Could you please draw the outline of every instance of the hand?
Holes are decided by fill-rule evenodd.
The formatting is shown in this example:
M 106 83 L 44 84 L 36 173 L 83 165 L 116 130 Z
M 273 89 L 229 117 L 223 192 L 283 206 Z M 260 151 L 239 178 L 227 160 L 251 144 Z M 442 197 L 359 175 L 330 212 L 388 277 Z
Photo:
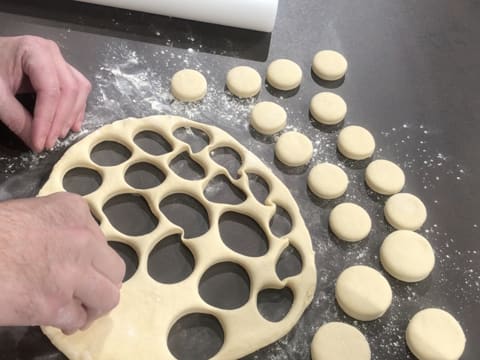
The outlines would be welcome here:
M 84 118 L 87 97 L 91 90 L 91 86 L 88 80 L 74 68 L 65 61 L 57 45 L 52 41 L 32 36 L 23 36 L 19 37 L 0 37 L 0 119 L 34 151 L 41 152 L 46 148 L 51 149 L 55 144 L 58 138 L 64 138 L 70 130 L 79 131 Z M 36 94 L 36 102 L 33 116 L 16 100 L 15 95 L 33 90 Z
M 61 328 L 67 335 L 86 327 L 94 320 L 108 312 L 118 304 L 119 292 L 125 271 L 125 263 L 108 245 L 100 229 L 92 216 L 85 200 L 77 195 L 66 193 L 59 193 L 45 197 L 0 202 L 0 325 L 49 325 Z

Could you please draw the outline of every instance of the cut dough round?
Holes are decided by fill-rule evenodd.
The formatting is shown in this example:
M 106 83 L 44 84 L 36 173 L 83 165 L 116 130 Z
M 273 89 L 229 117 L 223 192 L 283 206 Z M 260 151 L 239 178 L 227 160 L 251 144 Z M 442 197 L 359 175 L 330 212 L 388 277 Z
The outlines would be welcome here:
M 330 322 L 321 326 L 316 333 L 312 341 L 311 348 L 311 352 L 312 360 L 371 360 L 371 352 L 370 347 L 366 338 L 358 329 L 351 325 L 339 322 Z
M 320 123 L 327 125 L 334 125 L 339 123 L 344 120 L 347 112 L 347 105 L 343 99 L 343 98 L 338 95 L 331 92 L 320 92 L 313 97 L 310 104 L 310 111 L 314 119 Z
M 376 192 L 385 195 L 392 195 L 401 191 L 405 183 L 405 176 L 403 171 L 399 166 L 388 160 L 379 159 L 372 162 L 367 166 L 365 174 L 365 181 L 370 188 Z
M 397 230 L 386 237 L 380 249 L 380 259 L 383 266 L 388 273 L 399 280 L 407 282 L 417 282 L 426 278 L 434 268 L 435 260 L 434 252 L 431 245 L 424 237 L 419 234 L 409 230 Z
M 278 159 L 285 165 L 293 167 L 305 165 L 311 160 L 313 153 L 313 147 L 312 143 L 308 137 L 298 132 L 291 131 L 281 135 L 278 140 L 275 146 L 275 153 Z
M 226 84 L 231 93 L 236 96 L 240 98 L 247 98 L 255 96 L 259 93 L 261 88 L 262 80 L 258 72 L 254 69 L 248 66 L 239 66 L 233 68 L 228 72 L 227 77 Z
M 427 211 L 422 201 L 414 195 L 409 193 L 399 193 L 390 197 L 385 203 L 384 212 L 386 219 L 393 227 L 400 230 L 404 229 L 414 231 L 420 228 L 426 220 L 427 216 Z
M 334 199 L 344 194 L 348 186 L 349 181 L 346 172 L 336 165 L 328 163 L 321 163 L 323 164 L 318 164 L 312 168 L 308 176 L 308 185 L 311 191 L 317 196 L 324 199 Z
M 283 107 L 275 103 L 267 101 L 256 103 L 251 113 L 250 119 L 250 123 L 255 130 L 262 134 L 267 135 L 272 135 L 280 131 L 285 128 L 287 120 L 287 114 Z
M 171 91 L 173 96 L 178 100 L 186 102 L 191 102 L 200 100 L 206 95 L 207 91 L 207 82 L 204 76 L 199 72 L 195 70 L 189 69 L 181 70 L 174 74 L 171 81 Z
M 348 268 L 343 271 L 338 278 L 336 284 L 335 293 L 338 304 L 346 314 L 358 320 L 365 321 L 369 321 L 374 320 L 382 316 L 387 310 L 391 304 L 392 298 L 392 291 L 388 282 L 382 274 L 369 266 L 357 265 Z
M 414 315 L 407 326 L 406 335 L 407 345 L 414 355 L 420 360 L 455 360 L 460 359 L 464 351 L 466 338 L 462 328 L 455 318 L 450 314 L 442 309 L 434 308 L 428 308 L 421 311 Z
M 268 66 L 267 71 L 267 80 L 270 85 L 277 89 L 286 91 L 296 89 L 300 84 L 303 76 L 302 71 L 299 65 L 292 61 L 287 59 L 279 59 L 274 61 Z
M 348 65 L 347 61 L 343 55 L 335 51 L 331 50 L 324 50 L 319 52 L 314 56 L 312 68 L 315 74 L 322 79 L 332 81 L 337 80 L 343 77 L 347 71 Z
M 361 240 L 368 236 L 372 225 L 370 216 L 363 208 L 356 204 L 348 202 L 337 205 L 331 212 L 329 218 L 329 224 L 332 231 L 337 237 L 345 241 L 356 242 Z
M 373 153 L 375 149 L 375 140 L 371 133 L 366 129 L 360 126 L 352 125 L 342 129 L 338 135 L 337 144 L 339 151 L 347 158 L 355 160 L 361 160 L 369 158 Z

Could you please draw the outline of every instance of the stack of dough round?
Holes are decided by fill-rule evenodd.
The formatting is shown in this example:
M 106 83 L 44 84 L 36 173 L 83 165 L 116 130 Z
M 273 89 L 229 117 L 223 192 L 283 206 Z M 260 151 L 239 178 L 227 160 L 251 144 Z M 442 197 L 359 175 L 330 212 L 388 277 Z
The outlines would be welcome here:
M 240 98 L 247 98 L 255 96 L 259 93 L 261 88 L 262 80 L 258 72 L 254 69 L 248 66 L 238 66 L 233 68 L 228 72 L 227 77 L 226 84 L 231 93 L 236 96 Z
M 375 149 L 375 140 L 371 133 L 366 129 L 360 126 L 353 125 L 343 128 L 339 133 L 337 141 L 338 150 L 346 157 L 355 160 L 363 160 L 369 158 L 373 153 Z
M 405 183 L 405 176 L 403 171 L 399 166 L 388 160 L 379 159 L 372 162 L 367 166 L 365 174 L 365 180 L 368 186 L 375 192 L 385 195 L 392 195 L 401 191 Z
M 275 103 L 267 101 L 259 103 L 255 105 L 252 111 L 250 118 L 250 123 L 255 130 L 264 135 L 272 135 L 280 131 L 285 128 L 287 120 L 287 114 L 283 108 L 279 105 Z
M 344 170 L 334 164 L 326 163 L 318 164 L 311 169 L 308 178 L 308 186 L 313 193 L 317 196 L 324 199 L 334 199 L 344 194 L 348 186 L 349 181 L 347 175 Z
M 191 102 L 200 100 L 206 95 L 207 91 L 207 82 L 204 76 L 199 72 L 195 70 L 189 69 L 184 69 L 174 74 L 171 81 L 171 91 L 173 96 L 178 100 L 186 102 Z
M 284 164 L 288 166 L 295 167 L 305 165 L 311 160 L 313 153 L 313 146 L 309 138 L 299 132 L 291 131 L 281 135 L 278 140 L 275 147 L 275 153 L 278 159 Z
M 424 203 L 417 197 L 409 193 L 399 193 L 392 196 L 385 202 L 384 213 L 387 220 L 394 228 L 399 229 L 411 230 L 414 231 L 420 228 L 426 220 L 427 216 L 427 212 Z
M 312 115 L 315 120 L 322 124 L 329 125 L 334 125 L 339 123 L 344 120 L 347 112 L 347 105 L 343 99 L 338 95 L 331 92 L 320 92 L 313 97 L 310 104 L 310 111 Z
M 314 57 L 312 67 L 313 72 L 319 77 L 324 80 L 332 81 L 342 79 L 340 78 L 344 77 L 348 67 L 347 61 L 343 55 L 335 51 L 331 50 L 324 50 L 318 52 Z
M 332 231 L 337 237 L 345 241 L 356 242 L 361 240 L 368 236 L 371 229 L 371 220 L 369 214 L 361 207 L 353 203 L 343 203 L 338 205 L 331 211 L 329 219 L 329 224 Z
M 277 89 L 286 91 L 295 89 L 299 86 L 302 80 L 303 73 L 299 65 L 292 61 L 287 59 L 279 59 L 274 61 L 268 66 L 267 71 L 267 80 L 270 85 Z

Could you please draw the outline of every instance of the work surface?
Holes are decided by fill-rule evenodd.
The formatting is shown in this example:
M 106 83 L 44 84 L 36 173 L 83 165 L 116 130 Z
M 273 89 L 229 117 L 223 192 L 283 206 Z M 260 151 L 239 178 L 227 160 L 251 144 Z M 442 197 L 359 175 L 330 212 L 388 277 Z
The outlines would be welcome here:
M 89 78 L 93 85 L 84 131 L 58 144 L 52 152 L 33 155 L 3 133 L 0 148 L 0 199 L 34 196 L 48 176 L 53 165 L 70 144 L 102 125 L 124 117 L 171 113 L 218 126 L 227 131 L 258 156 L 288 185 L 298 202 L 312 237 L 318 271 L 318 283 L 314 300 L 297 326 L 285 338 L 246 358 L 251 359 L 310 359 L 309 345 L 316 329 L 324 322 L 338 320 L 353 323 L 367 335 L 375 359 L 413 359 L 405 346 L 404 333 L 409 317 L 424 307 L 440 307 L 449 311 L 459 320 L 467 335 L 467 345 L 463 359 L 477 359 L 480 355 L 480 261 L 479 225 L 480 196 L 477 188 L 480 178 L 480 82 L 480 3 L 474 0 L 442 1 L 323 1 L 313 0 L 281 1 L 275 30 L 271 35 L 70 2 L 7 1 L 0 2 L 0 35 L 33 34 L 50 38 L 58 42 L 66 58 Z M 390 229 L 381 214 L 384 200 L 367 191 L 363 180 L 365 164 L 348 163 L 335 152 L 335 140 L 338 128 L 333 131 L 313 126 L 308 113 L 308 105 L 312 95 L 329 87 L 311 76 L 310 68 L 313 54 L 320 49 L 336 49 L 349 59 L 349 71 L 343 83 L 333 85 L 333 91 L 343 96 L 350 109 L 344 124 L 360 124 L 371 130 L 377 142 L 375 157 L 397 162 L 406 172 L 406 190 L 419 196 L 427 206 L 430 215 L 420 232 L 432 243 L 436 253 L 436 268 L 428 280 L 408 286 L 389 277 L 394 295 L 392 307 L 381 319 L 369 323 L 355 322 L 337 307 L 334 300 L 334 283 L 341 270 L 352 264 L 367 264 L 379 269 L 378 248 Z M 253 66 L 263 75 L 269 62 L 282 56 L 296 61 L 304 69 L 304 80 L 298 92 L 283 97 L 265 86 L 257 100 L 273 100 L 287 108 L 289 128 L 301 131 L 312 139 L 316 149 L 313 162 L 327 161 L 343 164 L 351 181 L 345 200 L 357 202 L 368 210 L 373 220 L 373 231 L 367 239 L 356 245 L 343 244 L 328 231 L 328 214 L 335 203 L 315 201 L 306 188 L 307 171 L 293 172 L 283 168 L 274 160 L 272 139 L 253 136 L 248 126 L 248 117 L 253 101 L 238 101 L 224 92 L 225 74 L 231 67 L 242 64 Z M 64 359 L 37 328 L 0 328 L 0 359 Z M 199 69 L 209 80 L 209 94 L 202 103 L 186 106 L 173 101 L 169 93 L 169 81 L 174 72 L 186 67 Z

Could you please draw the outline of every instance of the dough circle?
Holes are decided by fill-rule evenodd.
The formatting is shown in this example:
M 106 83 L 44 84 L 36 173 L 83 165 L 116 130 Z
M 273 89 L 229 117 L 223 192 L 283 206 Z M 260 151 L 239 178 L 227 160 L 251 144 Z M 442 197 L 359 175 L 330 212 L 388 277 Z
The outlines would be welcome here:
M 394 228 L 401 230 L 410 230 L 414 231 L 420 228 L 426 220 L 427 216 L 427 211 L 425 206 L 421 200 L 413 194 L 407 193 L 399 193 L 390 197 L 385 203 L 384 212 L 386 219 Z
M 346 127 L 341 130 L 338 136 L 337 143 L 338 150 L 347 158 L 355 160 L 363 160 L 369 158 L 373 153 L 375 149 L 375 140 L 371 133 L 366 129 L 360 126 L 352 125 Z
M 322 163 L 314 166 L 310 171 L 307 181 L 309 189 L 317 196 L 324 199 L 333 199 L 339 197 L 344 194 L 347 189 L 349 181 L 347 175 L 343 169 L 336 165 L 328 163 Z
M 350 242 L 357 242 L 367 237 L 371 229 L 372 223 L 369 214 L 360 206 L 353 203 L 346 202 L 338 205 L 331 211 L 329 218 L 329 224 L 332 231 L 336 236 L 342 240 Z
M 365 180 L 368 186 L 375 192 L 385 195 L 392 195 L 399 192 L 403 189 L 405 182 L 405 176 L 403 171 L 399 166 L 392 162 L 387 160 L 380 159 L 372 162 L 367 166 L 365 174 Z
M 288 166 L 295 167 L 305 165 L 311 160 L 313 153 L 313 147 L 312 143 L 308 137 L 301 133 L 293 131 L 291 131 L 281 135 L 278 140 L 275 146 L 275 153 L 278 159 L 284 164 Z
M 292 61 L 287 59 L 279 59 L 274 61 L 268 66 L 267 71 L 267 80 L 270 85 L 277 89 L 286 91 L 295 89 L 299 86 L 302 80 L 303 73 L 299 65 Z
M 347 112 L 347 105 L 343 99 L 343 98 L 338 95 L 331 92 L 320 92 L 313 97 L 310 103 L 310 111 L 314 119 L 320 123 L 326 125 L 334 125 L 339 123 L 344 120 Z
M 434 267 L 435 263 L 435 258 L 433 249 L 429 242 L 421 235 L 409 230 L 397 230 L 386 237 L 383 242 L 380 249 L 380 259 L 384 268 L 389 274 L 398 279 L 405 282 L 417 282 L 423 280 L 430 274 Z
M 253 128 L 260 133 L 266 135 L 272 135 L 284 129 L 286 125 L 287 121 L 287 114 L 283 107 L 273 102 L 266 101 L 260 102 L 255 105 L 251 113 L 250 119 L 250 123 Z
M 376 270 L 370 267 L 362 265 L 356 265 L 346 269 L 341 273 L 336 282 L 335 293 L 338 304 L 346 314 L 358 320 L 365 321 L 369 321 L 374 320 L 382 316 L 387 310 L 391 304 L 392 300 L 392 291 L 388 282 L 382 274 Z
M 466 340 L 463 330 L 458 322 L 452 315 L 445 311 L 437 308 L 427 308 L 416 313 L 408 324 L 406 332 L 406 339 L 408 347 L 419 360 L 459 360 L 464 351 Z
M 247 98 L 255 96 L 259 93 L 262 85 L 262 80 L 259 74 L 256 70 L 251 67 L 247 66 L 238 66 L 231 69 L 227 74 L 227 78 L 226 83 L 227 87 L 232 94 L 240 98 Z
M 324 50 L 318 52 L 314 57 L 312 67 L 313 72 L 319 77 L 324 80 L 332 81 L 340 79 L 344 76 L 347 70 L 348 66 L 347 61 L 343 55 L 335 51 L 331 50 Z
M 318 329 L 312 341 L 311 348 L 311 352 L 312 360 L 371 360 L 371 352 L 369 344 L 366 338 L 358 329 L 351 325 L 339 322 L 331 322 L 323 325 Z
M 63 186 L 64 176 L 73 168 L 90 168 L 103 177 L 100 186 L 85 197 L 106 238 L 124 243 L 132 248 L 138 256 L 138 267 L 134 275 L 122 285 L 119 305 L 108 314 L 97 320 L 86 330 L 67 336 L 56 328 L 46 327 L 41 328 L 56 347 L 72 360 L 156 359 L 175 360 L 167 341 L 171 327 L 183 316 L 200 313 L 215 317 L 221 325 L 224 335 L 223 345 L 212 358 L 216 360 L 237 359 L 265 346 L 287 334 L 297 322 L 312 299 L 316 283 L 316 272 L 314 254 L 309 233 L 294 199 L 288 189 L 265 164 L 227 133 L 216 127 L 174 116 L 154 116 L 141 119 L 131 118 L 104 126 L 70 147 L 56 164 L 49 178 L 40 191 L 39 196 L 65 190 Z M 227 260 L 245 269 L 251 279 L 249 301 L 232 311 L 222 309 L 206 303 L 199 293 L 199 282 L 208 269 Z M 193 255 L 195 265 L 191 274 L 180 282 L 166 284 L 155 280 L 149 273 L 148 261 L 152 248 L 173 234 L 178 234 L 181 242 Z M 219 223 L 221 215 L 228 211 L 237 212 L 251 218 L 265 231 L 269 246 L 266 253 L 260 257 L 246 256 L 226 246 L 220 235 Z M 158 225 L 149 234 L 131 236 L 122 232 L 111 223 L 104 209 L 105 203 L 121 194 L 145 199 L 145 206 L 158 221 Z M 158 204 L 172 194 L 188 195 L 196 199 L 208 214 L 209 230 L 193 238 L 185 238 L 183 227 L 174 224 Z M 278 289 L 289 288 L 293 295 L 293 302 L 285 316 L 277 322 L 270 321 L 262 316 L 257 307 L 257 298 L 264 289 Z M 235 205 L 213 202 L 204 197 L 205 190 L 218 174 L 225 174 L 226 179 L 246 195 L 245 202 Z M 166 175 L 161 185 L 146 189 L 133 189 L 125 179 L 126 172 L 135 164 L 147 162 L 154 165 Z M 121 163 L 114 166 L 101 166 L 92 160 L 91 151 L 98 144 L 114 141 L 129 149 L 130 156 Z M 290 245 L 301 254 L 302 270 L 284 281 L 278 278 L 275 265 L 283 252 Z M 204 178 L 193 181 L 185 179 L 170 169 L 171 161 L 186 153 L 204 169 Z M 228 170 L 210 157 L 211 151 L 226 146 L 240 155 L 242 166 L 238 171 L 238 179 L 231 176 Z M 267 231 L 269 222 L 276 212 L 278 203 L 291 216 L 292 227 L 287 236 L 278 237 Z M 209 141 L 202 150 L 194 152 L 190 145 L 176 137 L 177 129 L 195 129 L 205 134 Z M 166 141 L 172 148 L 159 155 L 146 151 L 136 139 L 146 131 L 151 138 L 152 132 Z M 264 179 L 270 186 L 269 196 L 263 204 L 257 201 L 249 185 L 248 176 L 253 173 Z M 205 358 L 201 355 L 192 353 L 192 358 Z
M 207 92 L 207 82 L 204 76 L 199 72 L 195 70 L 189 69 L 184 69 L 175 73 L 171 81 L 171 91 L 173 96 L 178 100 L 186 102 L 192 102 L 197 101 L 203 99 Z

